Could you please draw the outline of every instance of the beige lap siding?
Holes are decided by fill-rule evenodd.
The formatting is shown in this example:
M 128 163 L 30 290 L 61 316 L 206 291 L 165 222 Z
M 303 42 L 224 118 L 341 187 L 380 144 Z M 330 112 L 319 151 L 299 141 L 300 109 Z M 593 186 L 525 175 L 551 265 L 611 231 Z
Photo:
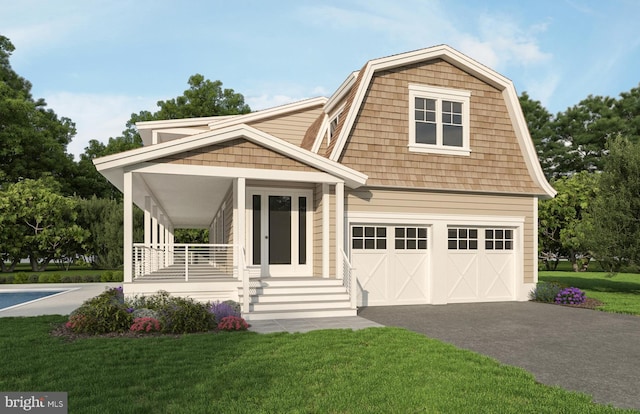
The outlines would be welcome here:
M 313 275 L 317 277 L 322 277 L 323 273 L 322 262 L 323 262 L 322 249 L 323 225 L 323 217 L 322 190 L 322 185 L 318 184 L 315 188 L 314 193 L 314 206 L 313 229 Z M 330 277 L 335 277 L 335 254 L 336 250 L 335 235 L 335 187 L 331 185 L 329 198 L 330 218 L 329 229 L 330 227 L 330 252 L 329 269 Z
M 535 279 L 534 268 L 534 224 L 533 197 L 434 192 L 372 188 L 367 188 L 347 191 L 347 211 L 351 212 L 428 214 L 439 214 L 467 216 L 494 216 L 498 217 L 511 216 L 525 218 L 523 239 L 524 243 L 523 249 L 524 283 L 533 283 Z

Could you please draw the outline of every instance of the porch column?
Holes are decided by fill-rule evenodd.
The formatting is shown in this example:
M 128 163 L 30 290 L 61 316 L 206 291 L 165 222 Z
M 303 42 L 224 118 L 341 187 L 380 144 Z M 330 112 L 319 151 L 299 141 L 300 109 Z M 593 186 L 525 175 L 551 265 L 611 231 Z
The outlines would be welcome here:
M 242 309 L 245 314 L 248 314 L 250 310 L 250 296 L 249 275 L 245 273 L 246 261 L 244 246 L 246 245 L 245 239 L 246 233 L 245 223 L 246 225 L 246 178 L 240 177 L 234 180 L 234 210 L 235 215 L 233 218 L 235 254 L 234 255 L 234 266 L 237 270 L 239 279 L 242 283 L 243 294 Z
M 156 205 L 152 205 L 151 220 L 151 246 L 152 248 L 156 248 L 159 242 L 158 233 L 158 219 L 157 221 L 158 213 L 158 209 Z
M 329 184 L 323 182 L 322 187 L 322 278 L 329 278 L 330 274 L 330 201 Z
M 342 252 L 344 249 L 344 183 L 340 182 L 335 184 L 335 210 L 336 214 L 335 231 L 335 243 L 336 249 L 335 254 L 336 278 L 342 279 L 343 275 L 343 261 Z
M 144 222 L 144 243 L 146 247 L 150 247 L 151 243 L 151 196 L 145 196 Z
M 124 283 L 132 283 L 133 259 L 132 251 L 133 247 L 133 215 L 132 184 L 132 172 L 124 172 L 124 197 L 123 202 L 124 210 L 123 214 L 124 236 L 124 250 L 123 254 L 124 276 Z
M 170 223 L 168 229 L 168 242 L 170 254 L 169 255 L 169 260 L 168 265 L 173 265 L 174 263 L 174 253 L 175 255 L 174 246 L 175 242 L 174 229 L 173 224 Z

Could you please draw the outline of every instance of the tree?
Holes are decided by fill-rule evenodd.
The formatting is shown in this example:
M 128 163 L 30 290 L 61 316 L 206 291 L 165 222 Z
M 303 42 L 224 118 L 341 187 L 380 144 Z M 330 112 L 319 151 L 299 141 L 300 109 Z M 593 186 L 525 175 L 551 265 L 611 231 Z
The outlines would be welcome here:
M 588 234 L 585 241 L 596 258 L 609 272 L 616 272 L 623 266 L 631 263 L 640 264 L 640 144 L 632 142 L 625 138 L 617 138 L 608 143 L 608 153 L 604 162 L 604 171 L 601 173 L 599 191 L 590 208 L 591 222 L 585 226 L 584 234 Z
M 77 203 L 71 198 L 62 196 L 53 189 L 60 187 L 52 178 L 36 180 L 26 179 L 14 184 L 7 185 L 0 197 L 2 201 L 2 208 L 0 212 L 0 224 L 3 229 L 11 229 L 2 237 L 2 246 L 3 256 L 13 263 L 19 258 L 29 258 L 32 270 L 37 271 L 45 270 L 48 264 L 53 260 L 66 261 L 73 260 L 82 250 L 82 244 L 88 235 L 88 231 L 83 229 L 75 223 L 77 215 L 76 209 Z M 18 245 L 21 253 L 16 253 Z
M 15 72 L 10 66 L 9 59 L 14 47 L 8 38 L 0 35 L 0 186 L 9 183 L 14 183 L 26 178 L 35 179 L 51 176 L 62 184 L 62 189 L 65 194 L 71 194 L 74 169 L 73 157 L 65 151 L 75 133 L 75 126 L 69 118 L 59 118 L 52 110 L 47 109 L 44 99 L 34 100 L 31 94 L 31 84 Z
M 209 229 L 175 229 L 175 242 L 178 243 L 187 243 L 185 244 L 201 243 L 205 244 L 209 243 Z
M 602 170 L 606 146 L 608 141 L 624 134 L 624 123 L 615 110 L 617 102 L 613 97 L 590 96 L 578 104 L 559 114 L 556 119 L 555 126 L 556 139 L 566 147 L 565 156 L 560 159 L 558 169 L 563 175 L 581 171 L 598 171 Z
M 560 257 L 566 257 L 570 260 L 574 271 L 586 270 L 590 260 L 589 247 L 583 235 L 590 217 L 587 213 L 591 201 L 598 192 L 598 175 L 584 171 L 568 177 L 562 177 L 553 181 L 552 184 L 558 193 L 553 199 L 539 201 L 538 215 L 539 221 L 539 251 L 546 270 L 555 270 Z
M 78 195 L 85 198 L 90 198 L 93 194 L 99 197 L 121 199 L 121 195 L 119 191 L 112 187 L 110 183 L 96 171 L 92 163 L 93 158 L 105 156 L 141 147 L 142 140 L 135 126 L 137 122 L 186 118 L 242 114 L 250 112 L 250 108 L 244 101 L 243 94 L 236 93 L 233 89 L 223 88 L 220 80 L 211 81 L 198 74 L 190 77 L 188 81 L 189 89 L 185 90 L 183 95 L 164 101 L 157 101 L 158 110 L 154 113 L 147 111 L 142 111 L 137 114 L 132 114 L 121 136 L 109 139 L 106 145 L 96 140 L 91 140 L 80 158 L 78 165 L 79 171 L 77 183 Z
M 523 92 L 519 98 L 520 103 L 533 142 L 542 168 L 547 178 L 550 179 L 556 176 L 559 162 L 558 159 L 562 154 L 565 148 L 555 138 L 553 127 L 554 117 L 539 101 L 531 99 L 527 92 Z
M 116 269 L 122 267 L 124 250 L 123 241 L 123 202 L 112 199 L 102 199 L 94 196 L 89 199 L 78 199 L 79 208 L 78 224 L 89 231 L 89 236 L 86 241 L 86 248 L 84 252 L 85 260 L 97 268 L 104 269 Z M 143 214 L 140 209 L 134 208 L 134 241 L 142 243 L 143 235 Z

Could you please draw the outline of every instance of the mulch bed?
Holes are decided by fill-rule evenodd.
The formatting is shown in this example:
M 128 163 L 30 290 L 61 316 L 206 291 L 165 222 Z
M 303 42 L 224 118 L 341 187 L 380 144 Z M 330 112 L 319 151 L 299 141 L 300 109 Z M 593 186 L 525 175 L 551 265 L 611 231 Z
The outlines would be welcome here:
M 133 332 L 129 331 L 125 332 L 113 332 L 101 334 L 76 333 L 65 326 L 65 323 L 54 327 L 50 334 L 51 336 L 63 338 L 70 342 L 80 339 L 93 338 L 140 338 L 159 337 L 180 338 L 185 334 L 172 334 L 153 332 L 155 333 L 149 333 Z M 219 332 L 215 329 L 214 331 L 194 333 L 187 334 L 189 335 L 208 334 Z
M 594 309 L 594 311 L 598 307 L 604 305 L 604 303 L 596 299 L 590 298 L 586 298 L 585 302 L 581 304 L 573 305 L 561 305 L 564 306 L 573 307 L 577 308 Z

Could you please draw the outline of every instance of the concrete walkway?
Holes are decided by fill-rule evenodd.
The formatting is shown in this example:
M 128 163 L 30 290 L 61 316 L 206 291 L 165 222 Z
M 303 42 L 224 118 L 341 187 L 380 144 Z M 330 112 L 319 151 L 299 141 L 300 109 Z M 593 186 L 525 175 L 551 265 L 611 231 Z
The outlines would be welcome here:
M 640 409 L 640 317 L 530 302 L 404 306 L 363 308 L 360 312 L 360 316 L 384 325 L 402 327 L 494 358 L 503 363 L 521 367 L 532 373 L 539 382 L 593 395 L 594 401 L 619 407 Z
M 315 318 L 295 319 L 287 319 L 248 321 L 251 326 L 248 330 L 260 333 L 287 332 L 292 333 L 298 332 L 302 333 L 315 330 L 328 329 L 351 329 L 356 330 L 373 327 L 382 327 L 383 325 L 367 319 L 357 316 L 339 317 Z
M 56 314 L 66 315 L 70 313 L 78 307 L 86 300 L 96 296 L 110 288 L 120 286 L 119 283 L 49 283 L 45 284 L 10 284 L 0 285 L 0 292 L 8 292 L 20 290 L 66 290 L 66 292 L 52 296 L 45 297 L 31 302 L 0 310 L 0 317 L 27 316 L 51 315 Z

